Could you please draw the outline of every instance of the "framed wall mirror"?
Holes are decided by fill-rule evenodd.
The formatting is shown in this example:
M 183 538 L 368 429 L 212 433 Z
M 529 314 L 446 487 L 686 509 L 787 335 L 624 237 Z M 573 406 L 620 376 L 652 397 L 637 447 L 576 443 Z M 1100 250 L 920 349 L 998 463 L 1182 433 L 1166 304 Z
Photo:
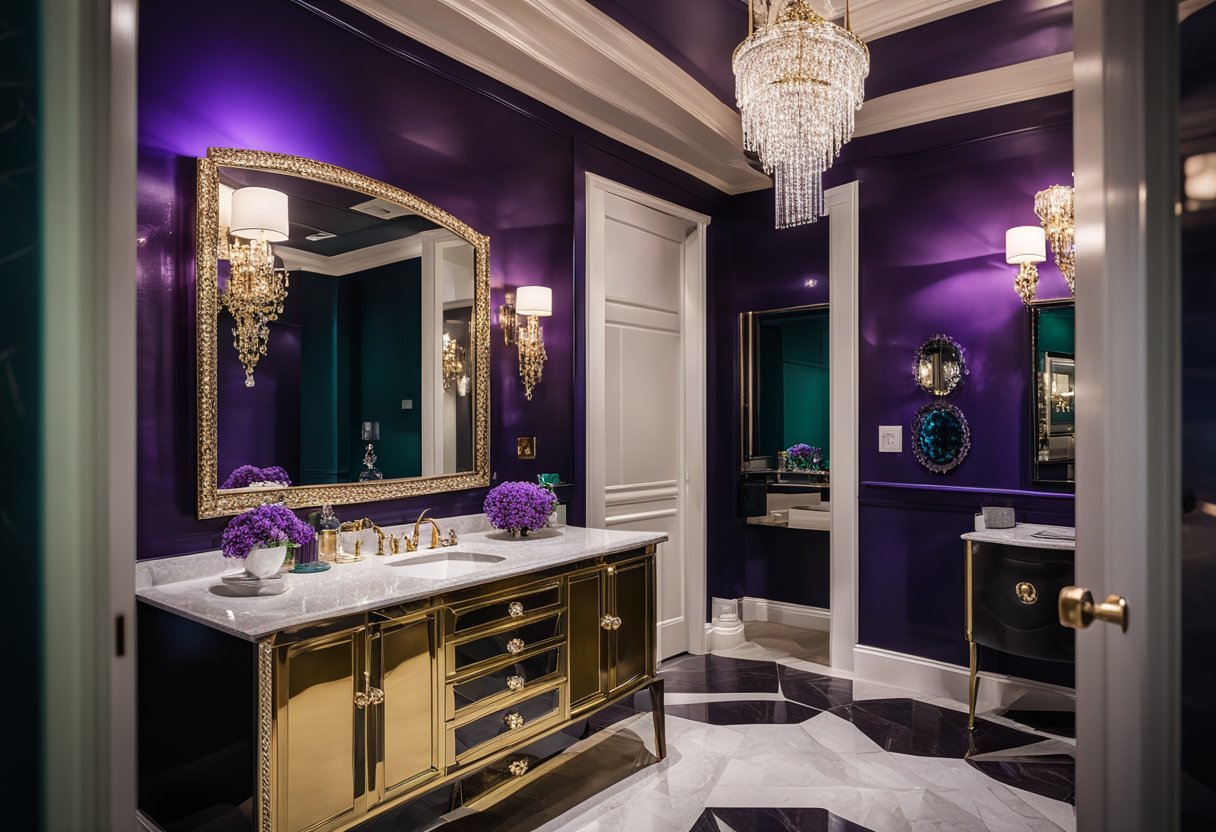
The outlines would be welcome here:
M 1032 416 L 1033 433 L 1031 444 L 1033 480 L 1040 483 L 1073 483 L 1075 460 L 1075 302 L 1071 299 L 1038 302 L 1030 308 Z
M 954 391 L 969 371 L 966 365 L 964 349 L 957 341 L 945 334 L 936 334 L 925 340 L 918 349 L 914 361 L 913 372 L 916 382 L 921 389 L 935 396 L 945 396 Z
M 740 313 L 742 470 L 773 470 L 777 468 L 780 453 L 793 446 L 802 444 L 821 451 L 821 461 L 813 467 L 826 472 L 830 462 L 825 456 L 829 445 L 829 304 L 821 304 L 786 309 Z
M 294 508 L 375 501 L 486 486 L 489 480 L 489 240 L 447 212 L 403 190 L 345 169 L 303 158 L 257 151 L 213 149 L 197 165 L 197 315 L 198 517 L 230 515 L 272 499 Z

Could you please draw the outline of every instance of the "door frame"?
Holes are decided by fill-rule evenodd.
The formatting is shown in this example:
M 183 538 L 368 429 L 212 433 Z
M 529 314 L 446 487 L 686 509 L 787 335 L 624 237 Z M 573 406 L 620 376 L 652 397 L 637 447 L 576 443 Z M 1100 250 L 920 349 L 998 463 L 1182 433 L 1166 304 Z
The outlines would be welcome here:
M 684 545 L 684 612 L 689 653 L 706 652 L 706 470 L 704 461 L 706 442 L 706 236 L 711 217 L 591 173 L 586 173 L 586 294 L 586 477 L 586 525 L 604 527 L 605 514 L 603 498 L 606 481 L 606 462 L 602 437 L 604 433 L 605 324 L 604 224 L 606 217 L 605 195 L 612 194 L 685 221 L 694 227 L 684 242 L 684 269 L 681 306 L 681 365 L 684 384 L 681 461 L 682 479 L 677 478 L 677 500 L 681 514 Z
M 830 606 L 829 661 L 831 667 L 852 672 L 855 666 L 854 650 L 858 642 L 857 566 L 858 562 L 859 422 L 858 418 L 859 360 L 859 182 L 855 180 L 825 191 L 824 197 L 829 225 L 829 355 L 830 395 L 829 458 L 831 462 Z
M 1099 623 L 1077 634 L 1077 814 L 1079 830 L 1177 829 L 1179 823 L 1180 599 L 1180 287 L 1178 221 L 1174 211 L 1178 192 L 1177 106 L 1178 90 L 1177 5 L 1149 0 L 1076 0 L 1074 7 L 1074 152 L 1076 199 L 1077 387 L 1077 515 L 1076 580 L 1100 599 L 1108 593 L 1122 594 L 1128 602 L 1128 631 Z

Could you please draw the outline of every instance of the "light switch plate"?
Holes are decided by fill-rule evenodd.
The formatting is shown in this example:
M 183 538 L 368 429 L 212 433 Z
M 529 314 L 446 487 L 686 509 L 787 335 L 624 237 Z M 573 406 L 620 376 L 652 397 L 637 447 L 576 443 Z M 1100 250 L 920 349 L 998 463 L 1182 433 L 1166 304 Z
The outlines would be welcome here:
M 884 453 L 902 453 L 902 426 L 879 426 L 879 452 Z
M 524 460 L 532 460 L 536 459 L 536 436 L 529 436 L 527 437 L 517 437 L 517 459 Z
M 404 410 L 413 410 L 413 399 L 402 399 L 401 402 L 401 408 Z

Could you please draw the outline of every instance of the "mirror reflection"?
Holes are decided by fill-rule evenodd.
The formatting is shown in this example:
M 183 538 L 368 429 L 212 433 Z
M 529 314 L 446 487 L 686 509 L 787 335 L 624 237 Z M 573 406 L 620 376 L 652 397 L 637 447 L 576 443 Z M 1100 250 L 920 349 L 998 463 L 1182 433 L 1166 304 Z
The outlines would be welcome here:
M 779 469 L 792 470 L 826 473 L 829 467 L 827 452 L 829 445 L 829 312 L 827 304 L 792 309 L 745 313 L 741 315 L 743 389 L 744 465 L 749 470 Z M 807 446 L 793 453 L 788 452 L 798 446 Z
M 937 396 L 944 396 L 952 392 L 960 383 L 968 371 L 966 367 L 963 348 L 952 338 L 942 333 L 928 338 L 918 349 L 914 366 L 914 373 L 917 383 L 924 391 Z
M 1035 482 L 1073 482 L 1075 459 L 1075 304 L 1069 300 L 1040 302 L 1031 308 L 1032 375 L 1034 431 L 1031 451 Z

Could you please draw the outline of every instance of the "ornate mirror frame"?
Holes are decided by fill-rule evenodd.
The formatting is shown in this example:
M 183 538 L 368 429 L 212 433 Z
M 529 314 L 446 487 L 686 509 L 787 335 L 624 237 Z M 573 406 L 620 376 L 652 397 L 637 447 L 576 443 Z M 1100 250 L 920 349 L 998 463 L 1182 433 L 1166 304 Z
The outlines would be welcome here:
M 269 501 L 280 501 L 291 508 L 384 501 L 436 493 L 485 487 L 489 484 L 490 334 L 489 239 L 442 209 L 406 191 L 343 168 L 301 157 L 251 150 L 212 148 L 197 163 L 196 291 L 197 516 L 201 519 L 235 514 Z M 218 436 L 217 357 L 220 311 L 215 243 L 219 222 L 219 170 L 222 166 L 275 172 L 334 185 L 397 203 L 455 234 L 473 246 L 475 262 L 473 323 L 474 377 L 474 436 L 473 471 L 453 474 L 347 483 L 293 486 L 281 488 L 221 490 L 218 486 Z
M 962 383 L 970 371 L 967 365 L 965 351 L 961 344 L 949 335 L 939 332 L 927 338 L 917 349 L 912 368 L 914 380 L 920 389 L 933 396 L 944 397 L 954 392 Z M 946 382 L 947 386 L 943 389 L 934 387 L 931 381 L 927 382 L 923 376 L 922 371 L 925 362 L 931 360 L 930 355 L 934 352 L 944 352 L 952 349 L 958 357 L 958 374 Z

